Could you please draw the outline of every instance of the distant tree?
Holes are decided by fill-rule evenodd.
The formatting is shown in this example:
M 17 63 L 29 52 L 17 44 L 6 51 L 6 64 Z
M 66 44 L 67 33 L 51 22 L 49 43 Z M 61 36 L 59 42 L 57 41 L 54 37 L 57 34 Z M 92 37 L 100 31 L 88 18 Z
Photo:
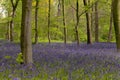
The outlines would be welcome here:
M 48 11 L 48 39 L 49 43 L 51 43 L 50 32 L 50 22 L 51 14 L 50 16 L 51 12 L 51 0 L 49 0 Z
M 10 21 L 8 20 L 7 25 L 7 29 L 6 32 L 7 30 L 6 35 L 6 39 L 10 41 Z M 7 16 L 9 17 L 10 16 L 10 12 L 8 10 L 7 14 L 8 12 Z
M 88 10 L 86 13 L 86 19 L 87 31 L 87 44 L 91 44 L 92 42 L 91 35 L 91 31 L 90 18 L 90 14 Z M 84 7 L 89 6 L 87 5 L 91 3 L 87 0 L 83 0 L 84 6 L 86 6 Z
M 98 1 L 96 1 L 95 6 L 95 42 L 99 42 L 99 27 L 98 14 Z
M 91 36 L 94 35 L 94 5 L 93 5 L 90 10 L 90 15 L 91 23 L 90 21 L 91 25 L 90 23 L 91 29 Z M 91 2 L 91 0 L 89 0 L 89 5 Z
M 65 19 L 65 9 L 64 4 L 64 0 L 62 0 L 62 10 L 63 16 L 63 20 L 64 32 L 64 42 L 66 45 L 67 39 L 67 31 Z
M 113 15 L 114 25 L 116 38 L 117 51 L 120 52 L 120 8 L 119 10 L 120 6 L 120 0 L 113 0 Z
M 10 22 L 10 41 L 13 41 L 13 31 L 14 33 L 13 29 L 14 25 L 14 20 L 13 20 L 15 16 L 15 14 L 19 1 L 20 0 L 16 0 L 14 3 L 14 0 L 10 0 L 12 5 L 12 11 L 11 16 L 12 18 Z
M 112 38 L 112 25 L 113 25 L 113 10 L 112 9 L 114 9 L 112 8 L 112 4 L 111 4 L 111 13 L 110 13 L 110 25 L 109 25 L 109 33 L 108 33 L 108 39 L 107 42 L 110 42 Z M 113 0 L 112 0 L 113 1 Z M 112 3 L 113 3 L 113 2 Z
M 32 0 L 22 0 L 22 14 L 21 29 L 21 51 L 23 55 L 24 64 L 28 65 L 33 63 L 32 54 L 32 48 L 31 33 L 31 18 L 32 4 Z
M 33 43 L 37 44 L 38 42 L 38 14 L 39 4 L 39 0 L 36 0 L 35 11 L 35 42 Z
M 58 3 L 57 10 L 58 8 L 57 15 L 59 17 L 61 13 L 61 0 L 58 0 Z
M 57 4 L 58 2 L 57 7 L 57 21 L 59 24 L 60 20 L 61 14 L 62 9 L 61 0 L 57 0 Z M 61 26 L 57 24 L 57 26 L 55 27 L 60 28 L 59 26 Z
M 78 30 L 79 20 L 79 4 L 78 0 L 76 0 L 76 19 L 75 32 L 75 38 L 77 41 L 77 45 L 79 45 L 79 34 Z

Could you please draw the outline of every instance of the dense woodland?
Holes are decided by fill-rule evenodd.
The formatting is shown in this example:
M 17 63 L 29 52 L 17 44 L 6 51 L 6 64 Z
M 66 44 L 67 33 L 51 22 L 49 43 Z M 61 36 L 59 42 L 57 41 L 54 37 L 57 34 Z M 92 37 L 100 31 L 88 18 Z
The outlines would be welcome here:
M 0 5 L 0 80 L 119 80 L 120 68 L 120 22 L 119 23 L 120 17 L 120 0 L 1 0 Z
M 87 42 L 88 40 L 88 43 L 95 42 L 99 42 L 97 41 L 104 42 L 115 42 L 114 30 L 112 22 L 112 15 L 111 4 L 111 0 L 73 0 L 51 0 L 50 2 L 47 0 L 33 0 L 32 3 L 32 18 L 31 22 L 32 28 L 32 41 L 36 43 L 39 42 L 52 42 L 56 41 L 61 42 L 77 42 L 79 39 L 80 44 L 82 42 Z M 0 19 L 0 38 L 3 39 L 7 39 L 11 41 L 19 42 L 20 40 L 21 20 L 22 8 L 21 10 L 22 4 L 21 0 L 2 0 L 1 5 L 0 3 L 1 8 Z

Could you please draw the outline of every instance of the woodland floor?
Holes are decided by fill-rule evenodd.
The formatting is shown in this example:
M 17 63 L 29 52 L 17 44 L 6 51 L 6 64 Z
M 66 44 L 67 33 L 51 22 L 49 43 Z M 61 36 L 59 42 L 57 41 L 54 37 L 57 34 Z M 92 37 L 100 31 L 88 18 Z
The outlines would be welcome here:
M 25 78 L 22 80 L 27 80 L 27 78 L 30 78 L 32 80 L 119 80 L 120 78 L 120 57 L 120 53 L 117 53 L 116 51 L 116 47 L 115 43 L 103 43 L 105 42 L 98 43 L 94 43 L 90 45 L 88 45 L 85 43 L 81 43 L 80 46 L 77 46 L 76 43 L 70 43 L 65 45 L 62 43 L 50 43 L 52 44 L 44 43 L 34 44 L 33 47 L 33 51 L 34 69 L 31 73 L 27 74 L 24 70 L 25 70 L 25 67 L 24 66 L 17 63 L 16 60 L 17 54 L 20 53 L 20 45 L 15 43 L 11 43 L 7 41 L 0 41 L 0 76 L 10 78 L 15 77 L 19 77 Z M 9 72 L 5 73 L 6 70 L 9 70 Z M 36 76 L 39 78 L 32 78 Z

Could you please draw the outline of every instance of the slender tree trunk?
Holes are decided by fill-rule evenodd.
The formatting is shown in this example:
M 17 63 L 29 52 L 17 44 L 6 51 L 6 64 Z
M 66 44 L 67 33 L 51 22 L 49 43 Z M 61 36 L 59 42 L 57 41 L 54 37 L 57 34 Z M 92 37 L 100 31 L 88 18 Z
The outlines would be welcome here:
M 8 19 L 7 26 L 7 33 L 6 31 L 7 40 L 11 41 L 10 40 L 10 21 Z M 10 11 L 8 10 L 7 16 L 10 17 Z
M 111 9 L 110 20 L 110 24 L 108 36 L 108 41 L 106 42 L 110 42 L 112 38 L 112 31 L 113 19 L 113 12 L 112 7 L 111 5 Z
M 51 10 L 51 0 L 49 0 L 49 5 L 48 9 L 49 7 L 48 14 L 48 39 L 49 43 L 51 43 L 50 34 L 50 18 L 51 14 L 50 16 Z
M 15 15 L 15 11 L 13 9 L 12 16 L 12 20 L 10 22 L 10 41 L 13 41 L 13 33 L 14 33 L 13 29 L 14 25 L 14 21 L 13 20 Z
M 120 52 L 120 8 L 119 10 L 120 6 L 120 0 L 113 0 L 113 18 L 115 31 L 116 39 L 117 51 Z
M 95 4 L 95 42 L 99 42 L 99 28 L 98 15 L 98 0 Z
M 12 15 L 11 16 L 12 18 L 10 22 L 10 41 L 13 41 L 13 38 L 14 34 L 13 36 L 14 30 L 13 32 L 14 24 L 14 20 L 13 20 L 15 16 L 16 9 L 19 2 L 19 0 L 16 0 L 15 4 L 14 1 L 15 0 L 11 0 L 12 8 Z
M 39 4 L 39 0 L 36 0 L 36 1 L 35 14 L 35 42 L 33 43 L 37 44 L 38 42 L 38 14 Z
M 87 44 L 91 44 L 92 42 L 91 36 L 91 32 L 90 19 L 90 15 L 88 11 L 86 13 L 86 19 L 87 31 Z M 83 0 L 84 4 L 84 6 L 88 6 L 87 0 Z
M 23 55 L 24 64 L 29 65 L 31 68 L 32 65 L 31 64 L 33 63 L 32 54 L 32 48 L 31 33 L 31 20 L 32 6 L 32 0 L 22 0 L 22 14 L 21 29 L 21 51 Z
M 63 20 L 64 32 L 64 42 L 66 45 L 67 39 L 67 30 L 65 20 L 65 9 L 64 4 L 64 0 L 62 0 L 62 8 L 63 16 Z
M 92 35 L 94 35 L 93 31 L 94 33 L 94 20 L 93 15 L 94 11 L 92 6 L 91 11 L 91 15 L 90 13 L 91 17 L 91 31 Z
M 75 32 L 75 38 L 77 41 L 77 45 L 79 45 L 79 34 L 78 30 L 79 20 L 79 4 L 78 0 L 76 0 L 76 19 Z
M 60 20 L 61 10 L 61 0 L 58 0 L 57 11 L 57 21 L 59 24 Z M 55 26 L 58 28 L 59 28 L 59 25 Z M 57 35 L 56 34 L 56 36 L 57 36 Z
M 60 1 L 62 0 L 58 0 L 58 9 L 57 16 L 59 17 L 61 13 L 61 2 Z
M 7 24 L 7 29 L 6 36 L 7 40 L 11 41 L 10 40 L 10 21 L 8 21 Z M 8 18 L 10 15 L 8 11 L 8 13 Z

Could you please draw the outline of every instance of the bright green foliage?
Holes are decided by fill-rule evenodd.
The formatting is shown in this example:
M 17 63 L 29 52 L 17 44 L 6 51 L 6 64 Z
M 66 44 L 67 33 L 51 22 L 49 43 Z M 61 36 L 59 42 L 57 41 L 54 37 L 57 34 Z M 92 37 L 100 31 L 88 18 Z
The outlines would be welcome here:
M 22 53 L 20 53 L 17 55 L 16 62 L 19 63 L 23 63 L 23 57 Z
M 99 1 L 98 4 L 99 26 L 99 31 L 100 36 L 99 37 L 100 41 L 104 41 L 103 42 L 107 41 L 108 35 L 109 30 L 110 22 L 111 0 L 98 0 Z M 63 38 L 64 40 L 63 27 L 64 29 L 62 22 L 62 8 L 61 6 L 61 11 L 59 16 L 57 16 L 58 10 L 58 0 L 52 0 L 51 5 L 51 20 L 50 31 L 51 39 L 55 41 L 64 41 Z M 76 21 L 76 16 L 75 9 L 76 5 L 75 0 L 65 0 L 65 10 L 67 34 L 68 41 L 76 42 L 75 41 L 75 31 L 74 29 Z M 39 42 L 43 41 L 47 41 L 47 32 L 48 10 L 48 1 L 46 0 L 40 0 L 39 6 L 38 22 L 38 30 Z M 9 0 L 3 0 L 3 3 L 1 4 L 6 12 L 6 18 L 4 19 L 0 18 L 0 38 L 4 38 L 5 40 L 7 31 L 8 23 L 6 22 L 10 21 L 11 17 L 7 15 L 9 14 L 7 13 L 11 13 L 11 8 L 12 8 Z M 17 8 L 15 17 L 14 18 L 14 41 L 19 42 L 21 25 L 21 1 L 20 1 Z M 80 41 L 82 42 L 86 42 L 86 21 L 84 13 L 81 17 L 80 15 L 80 21 L 78 29 L 79 31 Z M 90 0 L 91 1 L 90 5 L 89 5 L 85 7 L 84 6 L 82 1 L 79 1 L 79 14 L 80 14 L 86 10 L 87 10 L 91 12 L 89 13 L 93 13 L 93 17 L 95 13 L 87 9 L 97 0 Z M 32 40 L 34 40 L 34 39 L 35 33 L 34 35 L 35 29 L 35 18 L 34 20 L 35 12 L 35 0 L 33 0 L 32 17 Z M 93 24 L 92 29 L 92 38 L 94 41 L 94 33 L 95 28 L 94 24 Z M 114 32 L 113 30 L 112 35 L 112 41 L 115 41 Z M 93 18 L 93 23 L 94 23 L 94 16 Z
M 72 72 L 71 73 L 71 79 L 74 80 L 112 80 L 117 79 L 115 77 L 116 73 L 111 73 L 99 74 L 101 73 L 97 71 L 90 73 L 85 73 L 85 70 L 83 69 L 80 69 L 76 70 Z M 49 74 L 45 71 L 43 70 L 45 69 L 42 69 L 39 74 L 31 79 L 32 80 L 55 80 L 53 79 L 62 80 L 68 80 L 69 75 L 68 74 L 65 69 L 58 69 L 55 73 L 51 74 Z M 16 74 L 10 74 L 10 70 L 7 70 L 1 73 L 0 74 L 0 80 L 6 80 L 4 79 L 9 80 L 11 80 L 17 77 L 20 79 L 28 80 L 30 79 L 26 77 L 27 78 L 20 78 L 20 76 Z M 26 75 L 23 71 L 24 75 L 25 76 L 28 74 L 26 72 Z M 22 72 L 18 70 L 16 70 L 19 72 Z M 103 69 L 100 70 L 103 71 Z
M 11 59 L 11 56 L 4 56 L 5 59 Z

